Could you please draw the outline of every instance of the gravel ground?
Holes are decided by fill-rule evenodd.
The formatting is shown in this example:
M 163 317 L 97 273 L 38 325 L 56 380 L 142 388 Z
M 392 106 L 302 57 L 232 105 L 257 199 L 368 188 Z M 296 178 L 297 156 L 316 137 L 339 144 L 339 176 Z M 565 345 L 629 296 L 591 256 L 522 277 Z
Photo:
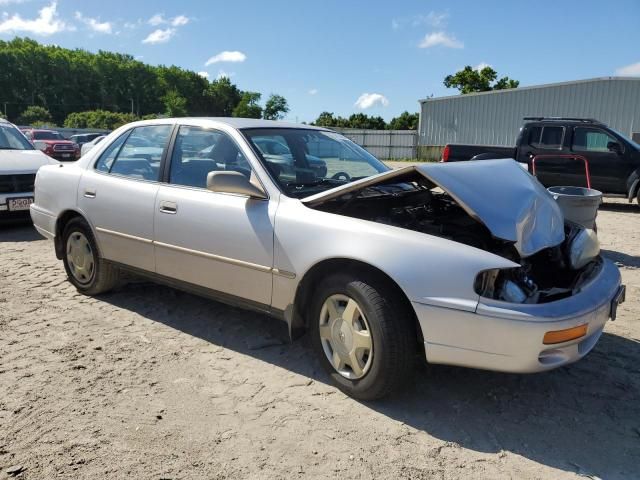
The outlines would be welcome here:
M 304 339 L 291 344 L 283 342 L 285 328 L 268 318 L 148 283 L 136 283 L 99 298 L 82 297 L 67 283 L 62 265 L 55 257 L 51 243 L 41 239 L 30 226 L 0 228 L 0 479 L 99 478 L 173 479 L 200 478 L 254 478 L 569 479 L 573 478 L 640 479 L 640 332 L 638 295 L 640 286 L 640 207 L 610 201 L 599 214 L 599 230 L 605 254 L 619 262 L 629 292 L 616 322 L 609 322 L 597 348 L 576 365 L 543 374 L 518 376 L 447 367 L 418 365 L 416 380 L 409 390 L 383 402 L 363 403 L 350 399 L 328 384 Z

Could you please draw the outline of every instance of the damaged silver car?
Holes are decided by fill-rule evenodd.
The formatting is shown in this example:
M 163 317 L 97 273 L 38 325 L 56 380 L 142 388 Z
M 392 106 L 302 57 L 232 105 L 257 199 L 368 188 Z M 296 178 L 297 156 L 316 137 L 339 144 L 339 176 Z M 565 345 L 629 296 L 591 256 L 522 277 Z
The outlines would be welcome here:
M 596 234 L 565 220 L 554 200 L 538 182 L 511 160 L 434 164 L 391 170 L 345 137 L 323 128 L 250 119 L 184 118 L 138 122 L 121 127 L 77 163 L 41 168 L 36 179 L 36 201 L 30 209 L 37 231 L 54 240 L 56 255 L 63 261 L 70 281 L 83 293 L 94 296 L 117 286 L 123 270 L 133 272 L 163 283 L 284 319 L 293 338 L 307 332 L 323 366 L 340 389 L 359 399 L 375 399 L 394 391 L 409 377 L 416 352 L 422 352 L 428 362 L 519 373 L 544 371 L 580 360 L 595 346 L 609 317 L 614 319 L 625 292 L 616 266 L 600 255 Z M 283 158 L 263 148 L 265 144 L 282 145 Z M 142 153 L 134 146 L 142 139 L 151 146 Z

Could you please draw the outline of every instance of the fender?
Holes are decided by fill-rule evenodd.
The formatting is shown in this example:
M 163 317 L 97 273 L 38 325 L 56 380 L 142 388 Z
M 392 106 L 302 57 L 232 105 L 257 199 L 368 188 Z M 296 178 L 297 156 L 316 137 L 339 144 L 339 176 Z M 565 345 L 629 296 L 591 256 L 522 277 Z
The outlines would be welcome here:
M 638 192 L 638 187 L 640 184 L 640 169 L 633 171 L 627 180 L 628 200 L 630 204 L 636 196 Z

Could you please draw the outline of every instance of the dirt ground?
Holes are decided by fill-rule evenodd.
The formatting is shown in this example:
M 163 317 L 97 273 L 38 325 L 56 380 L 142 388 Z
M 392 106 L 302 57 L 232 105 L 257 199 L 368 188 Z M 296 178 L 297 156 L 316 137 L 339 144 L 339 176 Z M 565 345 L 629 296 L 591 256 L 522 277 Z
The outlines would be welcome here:
M 640 480 L 640 207 L 619 202 L 608 202 L 598 216 L 600 238 L 606 255 L 618 262 L 629 293 L 616 321 L 609 322 L 596 349 L 577 364 L 548 373 L 522 376 L 418 364 L 416 380 L 409 390 L 382 402 L 364 403 L 350 399 L 331 386 L 304 340 L 283 344 L 285 329 L 274 320 L 153 284 L 137 283 L 99 298 L 82 297 L 66 280 L 61 262 L 56 261 L 51 243 L 40 238 L 30 226 L 0 227 L 0 478 L 45 479 L 57 478 L 208 479 L 270 478 L 545 479 L 597 478 Z

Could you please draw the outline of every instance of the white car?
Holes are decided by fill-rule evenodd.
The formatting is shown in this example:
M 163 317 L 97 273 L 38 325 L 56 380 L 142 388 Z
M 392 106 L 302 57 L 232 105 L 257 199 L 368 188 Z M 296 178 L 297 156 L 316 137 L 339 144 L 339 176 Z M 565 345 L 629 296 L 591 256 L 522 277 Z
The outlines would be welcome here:
M 102 135 L 97 137 L 92 140 L 81 145 L 81 156 L 85 155 L 87 153 L 97 145 L 105 138 L 106 138 L 106 135 Z
M 42 166 L 55 164 L 59 163 L 33 146 L 16 126 L 3 119 L 0 119 L 0 220 L 24 217 L 28 218 L 29 207 L 34 197 L 34 183 L 37 170 Z
M 250 119 L 180 118 L 138 122 L 121 127 L 75 164 L 41 168 L 36 179 L 36 202 L 30 207 L 36 230 L 54 241 L 56 255 L 63 261 L 71 284 L 89 296 L 110 290 L 125 270 L 160 282 L 284 319 L 293 338 L 307 330 L 321 362 L 340 389 L 359 399 L 375 399 L 397 389 L 410 373 L 415 354 L 420 351 L 429 362 L 519 373 L 545 371 L 579 360 L 595 346 L 608 319 L 614 318 L 625 293 L 617 266 L 600 255 L 596 234 L 565 221 L 557 204 L 537 180 L 511 160 L 431 164 L 392 170 L 348 139 L 332 131 L 316 127 Z M 292 156 L 292 170 L 285 172 L 270 168 L 255 140 L 269 139 L 286 145 Z M 328 169 L 323 176 L 308 167 L 307 154 L 321 159 Z M 216 145 L 205 159 L 199 155 L 200 145 Z

